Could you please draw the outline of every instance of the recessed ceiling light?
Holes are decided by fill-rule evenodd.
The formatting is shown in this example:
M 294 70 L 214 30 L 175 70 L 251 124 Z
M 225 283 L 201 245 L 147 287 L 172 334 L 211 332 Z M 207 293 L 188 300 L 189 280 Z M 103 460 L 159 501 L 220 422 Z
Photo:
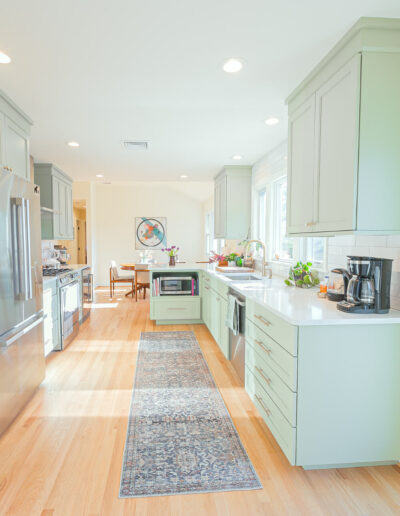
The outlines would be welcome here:
M 67 142 L 67 144 L 69 147 L 73 147 L 75 148 L 80 146 L 81 145 L 77 142 L 75 141 L 71 141 Z
M 180 178 L 185 179 L 189 176 L 186 175 L 181 175 Z
M 0 64 L 9 64 L 11 62 L 11 58 L 7 55 L 4 53 L 0 51 Z
M 240 155 L 236 155 L 232 156 L 232 159 L 235 160 L 241 160 L 242 158 L 242 156 Z
M 265 120 L 265 124 L 271 126 L 278 124 L 280 120 L 278 120 L 280 119 L 275 117 L 271 117 Z
M 102 174 L 96 174 L 96 177 L 98 178 L 102 178 L 105 176 Z
M 237 58 L 228 58 L 224 63 L 222 67 L 225 72 L 230 73 L 236 73 L 240 71 L 243 67 L 243 61 Z

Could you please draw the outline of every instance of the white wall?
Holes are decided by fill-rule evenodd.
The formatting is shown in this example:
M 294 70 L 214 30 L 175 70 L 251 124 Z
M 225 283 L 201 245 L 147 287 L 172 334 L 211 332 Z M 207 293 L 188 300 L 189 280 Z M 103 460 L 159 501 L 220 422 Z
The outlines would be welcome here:
M 109 281 L 109 272 L 110 260 L 114 260 L 118 263 L 139 261 L 139 251 L 135 251 L 135 217 L 148 216 L 158 216 L 167 217 L 167 236 L 168 246 L 175 245 L 180 246 L 179 257 L 181 261 L 192 262 L 204 259 L 204 241 L 203 200 L 210 195 L 212 183 L 196 183 L 152 182 L 144 183 L 138 182 L 134 183 L 105 185 L 101 184 L 94 184 L 94 237 L 96 254 L 95 259 L 95 279 L 96 285 L 107 285 Z M 169 258 L 160 251 L 154 251 L 152 256 L 160 262 L 167 262 Z

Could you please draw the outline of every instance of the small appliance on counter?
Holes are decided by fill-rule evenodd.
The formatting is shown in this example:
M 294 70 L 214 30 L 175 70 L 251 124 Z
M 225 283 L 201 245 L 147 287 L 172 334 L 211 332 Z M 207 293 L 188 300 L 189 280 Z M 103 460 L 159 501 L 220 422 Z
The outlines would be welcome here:
M 348 256 L 348 270 L 340 269 L 336 269 L 342 271 L 344 286 L 344 300 L 337 304 L 338 309 L 345 312 L 356 313 L 374 313 L 383 314 L 389 312 L 390 306 L 390 289 L 392 265 L 393 260 L 380 258 L 353 256 Z
M 327 297 L 329 300 L 338 302 L 345 300 L 345 293 L 347 289 L 348 282 L 347 271 L 344 269 L 336 268 L 331 270 L 328 278 L 327 291 Z
M 58 258 L 59 262 L 63 265 L 68 264 L 69 260 L 71 259 L 71 255 L 68 253 L 68 249 L 65 246 L 61 245 L 54 245 L 54 249 L 58 252 Z

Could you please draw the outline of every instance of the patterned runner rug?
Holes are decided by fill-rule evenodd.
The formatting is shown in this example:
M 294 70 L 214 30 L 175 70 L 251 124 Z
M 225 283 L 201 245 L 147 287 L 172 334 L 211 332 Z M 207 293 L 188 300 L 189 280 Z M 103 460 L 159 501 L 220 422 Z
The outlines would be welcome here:
M 120 494 L 121 498 L 242 490 L 261 489 L 262 486 L 241 442 L 221 396 L 215 384 L 194 334 L 190 331 L 172 332 L 147 332 L 141 334 L 133 394 L 121 475 Z

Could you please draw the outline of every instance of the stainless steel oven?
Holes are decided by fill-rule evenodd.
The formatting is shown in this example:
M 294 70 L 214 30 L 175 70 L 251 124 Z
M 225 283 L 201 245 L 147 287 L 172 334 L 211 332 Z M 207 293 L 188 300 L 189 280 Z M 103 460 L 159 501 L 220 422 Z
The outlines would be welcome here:
M 82 270 L 82 323 L 89 317 L 91 309 L 91 304 L 93 301 L 93 275 L 91 272 L 90 266 Z
M 80 297 L 79 272 L 72 272 L 74 273 L 69 273 L 59 278 L 59 282 L 61 322 L 61 351 L 75 338 L 79 331 L 79 317 Z

